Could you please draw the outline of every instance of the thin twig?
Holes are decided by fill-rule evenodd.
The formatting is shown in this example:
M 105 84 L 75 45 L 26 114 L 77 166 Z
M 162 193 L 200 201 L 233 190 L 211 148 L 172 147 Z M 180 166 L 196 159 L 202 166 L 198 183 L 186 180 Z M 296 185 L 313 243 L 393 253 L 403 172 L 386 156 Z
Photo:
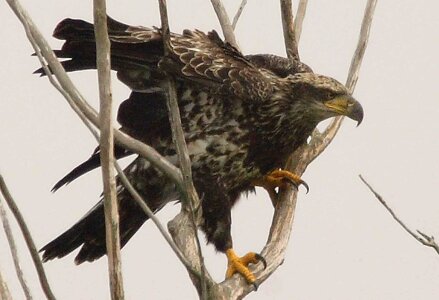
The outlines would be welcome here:
M 0 190 L 8 206 L 15 218 L 20 228 L 30 253 L 38 275 L 40 283 L 44 292 L 48 300 L 54 300 L 55 298 L 52 292 L 45 273 L 42 263 L 31 234 L 23 217 L 19 209 L 10 193 L 4 180 L 0 173 Z
M 302 27 L 304 19 L 306 13 L 307 3 L 308 5 L 308 0 L 300 0 L 296 16 L 294 20 L 294 29 L 296 41 L 297 44 L 299 44 L 300 39 L 302 31 Z
M 189 212 L 194 232 L 197 233 L 197 225 L 195 213 L 199 211 L 200 203 L 198 196 L 193 183 L 192 176 L 191 163 L 183 131 L 178 104 L 175 81 L 169 74 L 165 82 L 167 94 L 167 106 L 174 144 L 176 148 L 180 167 L 183 177 L 184 190 L 182 194 L 187 201 L 183 201 L 183 209 Z M 166 0 L 159 0 L 159 4 L 161 21 L 161 30 L 164 48 L 164 57 L 167 57 L 171 52 L 171 48 L 170 33 L 167 10 Z M 199 279 L 201 286 L 201 299 L 207 299 L 207 287 L 205 277 L 205 271 L 204 260 L 198 236 L 196 234 L 197 248 L 201 275 Z
M 7 284 L 3 277 L 0 268 L 0 299 L 5 300 L 12 300 L 12 296 L 11 295 Z
M 237 23 L 244 9 L 246 4 L 247 4 L 247 0 L 242 0 L 242 1 L 233 19 L 232 25 L 232 29 L 235 30 L 236 28 Z
M 108 35 L 106 8 L 106 0 L 93 0 L 94 22 L 94 28 L 96 44 L 96 62 L 98 77 L 100 105 L 100 113 L 99 111 L 101 133 L 99 142 L 100 146 L 100 155 L 102 176 L 104 193 L 104 210 L 105 222 L 106 244 L 107 255 L 111 296 L 112 300 L 124 300 L 124 294 L 120 247 L 119 218 L 114 169 L 114 148 L 112 110 L 110 51 L 110 43 Z
M 169 234 L 154 213 L 145 202 L 140 195 L 129 181 L 129 180 L 117 162 L 114 163 L 115 167 L 118 173 L 120 179 L 122 183 L 132 196 L 134 200 L 151 220 L 156 226 L 169 245 L 183 265 L 195 276 L 200 277 L 200 273 L 195 269 L 191 265 L 175 243 L 174 242 Z
M 363 183 L 367 186 L 377 199 L 391 215 L 396 222 L 409 234 L 415 239 L 422 244 L 428 247 L 433 248 L 439 255 L 439 245 L 435 241 L 433 236 L 426 235 L 426 234 L 418 230 L 417 229 L 417 234 L 409 228 L 396 214 L 388 205 L 381 195 L 377 193 L 367 181 L 360 174 L 359 177 Z
M 230 19 L 221 1 L 222 0 L 211 0 L 211 2 L 214 8 L 216 14 L 220 23 L 226 42 L 227 42 L 237 49 L 239 49 L 239 47 L 234 33 L 232 23 L 231 25 Z
M 28 286 L 22 270 L 18 253 L 13 234 L 10 225 L 6 211 L 1 200 L 0 203 L 0 219 L 2 220 L 3 226 L 9 245 L 15 268 L 16 274 L 18 278 L 26 298 L 29 300 L 33 299 L 32 295 Z

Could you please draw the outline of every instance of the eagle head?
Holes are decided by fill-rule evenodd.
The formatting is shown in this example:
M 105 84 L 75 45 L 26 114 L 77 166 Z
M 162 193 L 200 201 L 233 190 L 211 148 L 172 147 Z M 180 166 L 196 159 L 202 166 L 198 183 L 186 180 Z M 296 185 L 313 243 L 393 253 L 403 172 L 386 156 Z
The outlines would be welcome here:
M 300 107 L 300 111 L 315 121 L 319 122 L 330 117 L 343 115 L 357 121 L 357 126 L 362 122 L 363 116 L 363 109 L 360 103 L 353 98 L 349 93 L 346 87 L 335 79 L 325 76 L 313 73 L 297 73 L 297 74 L 287 77 L 293 96 L 296 108 Z

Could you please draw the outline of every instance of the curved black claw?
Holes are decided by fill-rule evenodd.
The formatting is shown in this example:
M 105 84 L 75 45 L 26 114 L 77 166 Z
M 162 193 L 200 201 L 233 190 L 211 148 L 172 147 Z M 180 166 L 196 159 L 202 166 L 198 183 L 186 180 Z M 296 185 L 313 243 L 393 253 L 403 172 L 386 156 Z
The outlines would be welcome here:
M 254 291 L 257 291 L 259 286 L 258 285 L 256 282 L 253 282 L 252 284 L 254 288 Z
M 309 192 L 309 186 L 305 181 L 301 180 L 299 183 L 299 184 L 292 179 L 287 177 L 283 178 L 289 182 L 287 183 L 289 183 L 297 190 L 299 189 L 299 185 L 303 185 L 304 186 L 306 190 L 306 194 L 310 193 Z
M 304 181 L 303 180 L 301 184 L 305 187 L 306 191 L 306 194 L 310 193 L 309 192 L 309 185 Z
M 257 253 L 255 254 L 255 258 L 263 263 L 264 269 L 265 270 L 267 266 L 267 263 L 264 257 L 261 255 Z

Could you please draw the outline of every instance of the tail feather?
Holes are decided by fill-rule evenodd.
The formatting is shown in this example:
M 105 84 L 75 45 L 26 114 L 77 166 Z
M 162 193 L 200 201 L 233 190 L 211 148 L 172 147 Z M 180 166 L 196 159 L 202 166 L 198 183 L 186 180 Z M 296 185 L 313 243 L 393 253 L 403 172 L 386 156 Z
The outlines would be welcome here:
M 43 252 L 43 263 L 56 258 L 61 258 L 67 255 L 82 245 L 81 249 L 75 258 L 75 263 L 80 264 L 86 261 L 92 262 L 106 254 L 105 222 L 103 201 L 101 200 L 96 206 L 79 221 L 69 229 L 58 237 L 43 247 L 39 252 Z M 122 248 L 139 229 L 148 218 L 140 207 L 131 199 L 122 199 L 119 204 L 120 238 Z M 154 203 L 148 203 L 153 211 L 158 211 L 163 205 L 159 207 L 151 207 Z
M 132 27 L 109 18 L 108 19 L 108 30 L 111 46 L 111 68 L 118 72 L 118 78 L 132 89 L 139 91 L 145 91 L 158 86 L 158 81 L 164 76 L 157 68 L 158 63 L 163 56 L 163 48 L 161 35 L 157 30 L 144 27 Z M 66 58 L 61 62 L 67 72 L 77 71 L 91 69 L 96 69 L 96 49 L 94 29 L 93 24 L 81 20 L 71 19 L 65 19 L 58 24 L 54 32 L 54 37 L 65 41 L 61 49 L 54 52 L 60 58 Z M 46 75 L 44 70 L 41 68 L 34 72 L 43 76 Z
M 81 164 L 76 167 L 56 183 L 53 187 L 51 191 L 55 192 L 63 186 L 68 184 L 83 175 L 96 168 L 100 167 L 101 164 L 100 159 L 100 151 L 98 146 L 90 158 Z M 114 155 L 116 159 L 119 159 L 133 154 L 132 152 L 121 147 L 115 144 L 114 149 Z
M 81 219 L 69 229 L 65 232 L 43 247 L 40 251 L 43 252 L 43 261 L 47 261 L 65 256 L 79 247 L 82 247 L 75 259 L 75 264 L 80 264 L 86 261 L 93 261 L 106 254 L 106 238 L 104 208 L 103 200 L 101 200 Z M 154 213 L 160 210 L 166 203 L 177 199 L 178 195 L 175 185 L 142 158 L 136 158 L 124 171 L 129 180 L 139 192 L 149 207 Z M 121 247 L 123 247 L 138 230 L 148 218 L 143 211 L 133 199 L 131 195 L 121 184 L 120 180 L 117 180 L 118 185 L 117 190 L 120 232 Z

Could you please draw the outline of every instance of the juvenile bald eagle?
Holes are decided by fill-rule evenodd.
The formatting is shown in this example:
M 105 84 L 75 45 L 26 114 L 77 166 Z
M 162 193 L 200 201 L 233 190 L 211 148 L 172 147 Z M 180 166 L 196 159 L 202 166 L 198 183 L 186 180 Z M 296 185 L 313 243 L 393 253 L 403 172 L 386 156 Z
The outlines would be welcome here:
M 108 23 L 111 46 L 111 64 L 119 79 L 133 90 L 129 98 L 122 103 L 118 112 L 118 120 L 124 132 L 152 146 L 172 163 L 179 166 L 169 124 L 162 82 L 166 78 L 165 71 L 176 79 L 179 108 L 192 165 L 193 181 L 201 199 L 203 221 L 201 226 L 209 243 L 213 243 L 217 250 L 226 254 L 229 260 L 228 277 L 237 272 L 242 274 L 249 283 L 255 284 L 256 278 L 247 268 L 249 263 L 258 263 L 262 257 L 252 252 L 241 259 L 233 252 L 231 232 L 231 209 L 242 193 L 253 189 L 255 185 L 277 186 L 287 179 L 298 185 L 304 183 L 295 175 L 281 170 L 289 154 L 303 144 L 320 121 L 334 116 L 345 115 L 360 123 L 363 117 L 362 106 L 350 96 L 345 86 L 334 79 L 313 73 L 310 68 L 300 62 L 290 63 L 287 59 L 272 55 L 245 55 L 221 40 L 215 31 L 206 34 L 197 30 L 171 35 L 171 55 L 164 57 L 160 30 L 126 25 L 109 18 Z M 101 200 L 80 220 L 64 233 L 42 248 L 44 261 L 62 257 L 82 246 L 75 260 L 77 264 L 98 259 L 106 253 L 103 200 Z M 81 20 L 65 19 L 55 28 L 54 37 L 65 41 L 62 49 L 55 52 L 58 57 L 68 59 L 62 62 L 67 71 L 73 71 L 97 68 L 93 25 Z M 168 203 L 179 199 L 179 194 L 174 183 L 139 155 L 125 170 L 125 174 L 155 213 Z M 130 194 L 117 179 L 121 244 L 122 248 L 148 218 L 132 199 Z M 90 159 L 75 169 L 54 186 L 55 190 L 99 165 L 98 149 Z M 133 154 L 116 145 L 115 152 L 117 158 Z

